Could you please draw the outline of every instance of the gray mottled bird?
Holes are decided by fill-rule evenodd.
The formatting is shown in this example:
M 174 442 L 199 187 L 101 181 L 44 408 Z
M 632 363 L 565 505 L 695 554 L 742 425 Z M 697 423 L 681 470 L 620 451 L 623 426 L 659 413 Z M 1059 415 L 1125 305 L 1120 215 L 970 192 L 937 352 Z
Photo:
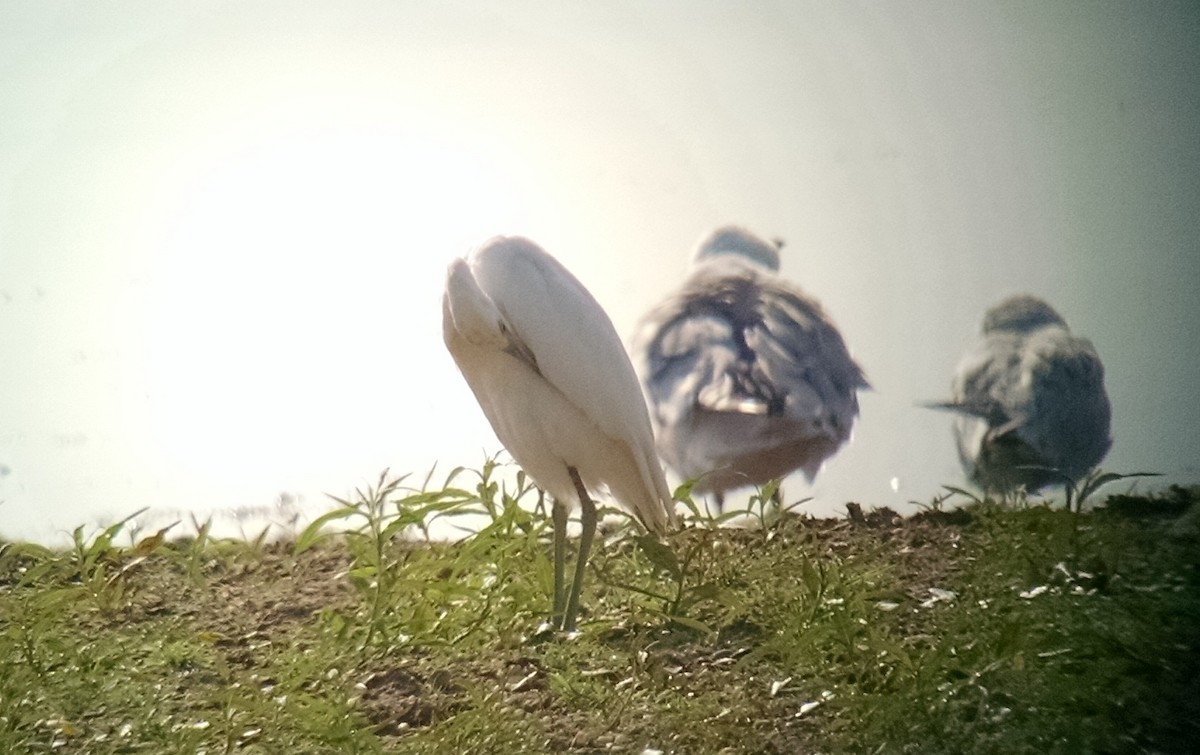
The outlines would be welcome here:
M 980 340 L 967 352 L 957 368 L 952 384 L 953 400 L 931 406 L 957 411 L 954 430 L 962 463 L 970 480 L 987 491 L 1009 492 L 1023 487 L 1030 493 L 1049 485 L 1078 480 L 1102 460 L 1110 448 L 1111 407 L 1104 386 L 1104 368 L 1091 341 L 1071 334 L 1063 317 L 1043 300 L 1025 294 L 1004 299 L 986 312 Z
M 779 249 L 741 228 L 732 226 L 717 229 L 698 244 L 692 273 L 682 287 L 644 317 L 632 349 L 649 402 L 659 455 L 684 479 L 697 479 L 696 493 L 713 492 L 719 507 L 726 491 L 748 485 L 758 485 L 800 469 L 811 482 L 823 463 L 848 440 L 858 411 L 857 390 L 868 387 L 862 371 L 849 354 L 841 336 L 816 301 L 779 276 Z

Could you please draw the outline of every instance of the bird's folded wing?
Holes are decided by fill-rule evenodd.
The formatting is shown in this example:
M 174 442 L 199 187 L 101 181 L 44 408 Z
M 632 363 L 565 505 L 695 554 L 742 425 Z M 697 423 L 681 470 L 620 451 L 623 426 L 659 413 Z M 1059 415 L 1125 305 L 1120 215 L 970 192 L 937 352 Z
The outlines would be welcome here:
M 857 390 L 869 387 L 862 370 L 851 357 L 841 336 L 816 303 L 798 293 L 781 286 L 764 287 L 761 297 L 761 320 L 746 331 L 745 341 L 755 355 L 754 370 L 756 384 L 770 386 L 772 400 L 782 403 L 782 412 L 799 419 L 833 418 L 837 425 L 847 428 L 857 414 Z
M 800 415 L 819 415 L 833 412 L 848 420 L 858 411 L 854 391 L 868 386 L 862 372 L 849 354 L 840 335 L 815 304 L 801 295 L 779 287 L 756 284 L 752 297 L 744 295 L 725 301 L 716 288 L 708 298 L 693 295 L 662 308 L 649 319 L 651 329 L 656 321 L 661 324 L 645 349 L 648 390 L 662 420 L 685 404 L 717 412 L 776 415 L 786 411 Z
M 610 440 L 625 447 L 637 466 L 641 484 L 629 486 L 622 501 L 636 510 L 649 528 L 661 532 L 671 522 L 670 495 L 655 452 L 653 434 L 638 380 L 622 343 L 607 315 L 587 289 L 562 265 L 531 242 L 519 238 L 497 239 L 472 257 L 472 268 L 480 288 L 489 296 L 502 316 L 507 352 L 533 366 L 546 383 L 586 417 Z M 611 488 L 617 481 L 606 480 Z
M 861 369 L 853 360 L 839 332 L 826 317 L 817 303 L 780 285 L 763 288 L 761 325 L 747 337 L 767 371 L 795 379 L 801 376 L 815 376 L 820 380 L 826 380 L 839 390 L 846 391 L 869 387 Z
M 1049 394 L 1099 390 L 1103 383 L 1104 371 L 1102 363 L 1092 343 L 1087 339 L 1073 336 L 1063 329 L 1047 329 L 1030 338 L 1024 353 L 1023 366 L 1030 374 L 1038 389 Z
M 1027 413 L 1030 394 L 1028 375 L 1023 358 L 1024 337 L 1005 333 L 990 335 L 982 340 L 965 355 L 956 370 L 953 382 L 953 397 L 950 401 L 931 405 L 935 408 L 943 408 L 982 418 L 992 427 L 998 427 L 1007 423 L 1015 417 Z
M 752 413 L 766 413 L 768 404 L 739 386 L 736 376 L 739 350 L 732 323 L 714 314 L 691 314 L 677 310 L 674 318 L 654 329 L 644 349 L 643 373 L 646 377 L 646 386 L 656 419 L 666 424 L 671 424 L 698 406 L 714 411 L 746 411 Z

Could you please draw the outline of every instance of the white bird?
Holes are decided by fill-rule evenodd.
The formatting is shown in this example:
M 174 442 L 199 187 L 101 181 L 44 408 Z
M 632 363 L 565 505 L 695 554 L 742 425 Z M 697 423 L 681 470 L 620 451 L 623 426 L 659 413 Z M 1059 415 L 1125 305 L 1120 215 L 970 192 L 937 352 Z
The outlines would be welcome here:
M 824 462 L 848 440 L 858 411 L 857 390 L 868 387 L 860 368 L 850 356 L 840 334 L 816 301 L 779 276 L 779 250 L 740 227 L 721 227 L 701 241 L 695 254 L 693 271 L 682 287 L 644 317 L 634 347 L 662 457 L 684 479 L 696 479 L 695 492 L 712 491 L 720 508 L 726 491 L 745 485 L 758 485 L 800 469 L 811 482 Z
M 959 454 L 968 478 L 984 490 L 1007 493 L 1023 486 L 1030 493 L 1052 484 L 1078 480 L 1103 459 L 1110 447 L 1111 406 L 1104 386 L 1104 367 L 1091 341 L 1071 334 L 1063 317 L 1043 300 L 1025 294 L 1004 299 L 985 313 L 980 340 L 968 350 L 957 369 L 952 384 L 952 401 L 931 405 L 958 411 L 954 428 Z
M 662 535 L 674 522 L 671 495 L 655 452 L 647 410 L 631 362 L 609 318 L 587 289 L 560 263 L 528 239 L 517 237 L 495 237 L 465 259 L 458 258 L 449 265 L 443 302 L 443 332 L 445 343 L 501 442 L 526 473 L 553 498 L 555 577 L 552 623 L 566 631 L 574 630 L 586 562 L 596 527 L 596 509 L 588 492 L 604 487 L 652 532 Z M 564 600 L 565 539 L 568 514 L 577 502 L 581 507 L 582 533 L 571 592 Z

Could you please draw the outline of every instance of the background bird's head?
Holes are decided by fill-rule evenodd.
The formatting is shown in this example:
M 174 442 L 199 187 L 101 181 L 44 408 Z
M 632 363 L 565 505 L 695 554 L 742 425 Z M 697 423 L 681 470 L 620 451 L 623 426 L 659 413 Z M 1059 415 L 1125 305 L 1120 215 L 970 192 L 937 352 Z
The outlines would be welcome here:
M 736 226 L 725 226 L 717 229 L 707 236 L 698 244 L 694 257 L 694 264 L 699 265 L 718 257 L 727 256 L 735 256 L 774 271 L 778 271 L 780 267 L 778 247 L 756 236 L 743 228 Z
M 1066 328 L 1066 323 L 1059 313 L 1044 301 L 1031 295 L 1023 294 L 1010 297 L 991 307 L 985 314 L 982 331 L 985 334 L 1000 331 L 1027 333 L 1042 327 L 1055 325 Z

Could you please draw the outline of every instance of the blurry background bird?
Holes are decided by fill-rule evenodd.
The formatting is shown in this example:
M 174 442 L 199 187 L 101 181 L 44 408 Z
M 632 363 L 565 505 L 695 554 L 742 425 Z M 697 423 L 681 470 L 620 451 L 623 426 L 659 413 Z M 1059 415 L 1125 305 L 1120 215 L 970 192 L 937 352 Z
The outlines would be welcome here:
M 1048 303 L 1029 295 L 1017 295 L 1001 301 L 986 312 L 980 340 L 963 356 L 952 381 L 953 400 L 930 405 L 957 411 L 954 431 L 962 463 L 969 479 L 986 491 L 1008 493 L 1022 487 L 1030 493 L 1047 485 L 1077 481 L 1104 458 L 1111 445 L 1110 429 L 1111 409 L 1104 385 L 1104 368 L 1090 340 L 1072 335 L 1064 319 Z
M 719 228 L 699 243 L 692 273 L 682 287 L 644 317 L 633 348 L 650 406 L 660 454 L 683 479 L 698 479 L 695 492 L 713 492 L 719 508 L 727 491 L 741 486 L 762 484 L 800 469 L 811 483 L 823 463 L 847 441 L 858 412 L 857 391 L 868 387 L 861 369 L 851 357 L 837 329 L 813 299 L 779 276 L 779 249 L 737 226 Z
M 443 303 L 443 334 L 446 345 L 498 437 L 519 465 L 553 498 L 555 574 L 553 624 L 569 632 L 574 629 L 585 567 L 596 525 L 596 509 L 587 491 L 606 488 L 652 532 L 663 534 L 673 522 L 672 499 L 655 452 L 647 410 L 631 362 L 608 316 L 581 283 L 555 259 L 527 239 L 496 237 L 465 259 L 455 259 L 449 266 Z M 573 583 L 567 596 L 564 581 L 566 524 L 569 510 L 580 503 L 582 531 Z

